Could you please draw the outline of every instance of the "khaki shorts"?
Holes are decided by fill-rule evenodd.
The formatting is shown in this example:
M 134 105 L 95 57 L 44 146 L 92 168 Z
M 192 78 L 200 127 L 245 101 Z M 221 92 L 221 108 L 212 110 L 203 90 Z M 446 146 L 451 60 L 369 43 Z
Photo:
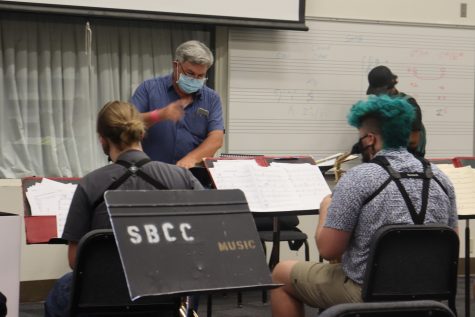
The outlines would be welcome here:
M 341 264 L 334 264 L 310 262 L 298 262 L 292 269 L 291 273 L 292 285 L 297 294 L 297 298 L 311 306 L 324 309 L 337 304 L 344 303 L 362 302 L 361 293 L 361 286 L 348 278 L 346 276 L 342 269 Z

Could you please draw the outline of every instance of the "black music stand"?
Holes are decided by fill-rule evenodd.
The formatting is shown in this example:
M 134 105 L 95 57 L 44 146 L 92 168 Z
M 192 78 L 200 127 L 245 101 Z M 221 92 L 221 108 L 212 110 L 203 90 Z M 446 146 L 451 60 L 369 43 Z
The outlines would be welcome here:
M 213 182 L 206 167 L 202 166 L 196 166 L 189 169 L 189 170 L 198 180 L 203 186 L 204 187 L 209 189 L 213 187 Z
M 129 288 L 131 299 L 149 295 L 179 294 L 184 295 L 222 290 L 263 289 L 277 286 L 271 282 L 271 277 L 254 223 L 243 192 L 239 190 L 206 190 L 200 191 L 180 190 L 158 191 L 118 191 L 105 192 L 105 199 Z

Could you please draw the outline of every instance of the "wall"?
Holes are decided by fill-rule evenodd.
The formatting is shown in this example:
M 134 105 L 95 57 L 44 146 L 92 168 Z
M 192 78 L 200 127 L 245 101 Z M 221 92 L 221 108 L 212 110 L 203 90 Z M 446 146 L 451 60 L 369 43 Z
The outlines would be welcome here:
M 382 0 L 378 1 L 370 0 L 306 0 L 306 15 L 313 17 L 340 18 L 345 19 L 364 19 L 371 20 L 422 23 L 436 23 L 462 25 L 475 25 L 475 0 L 462 1 L 444 0 L 430 1 L 432 0 L 402 0 L 398 1 L 390 0 Z M 467 3 L 467 18 L 460 17 L 460 3 Z
M 21 262 L 20 281 L 26 281 L 39 280 L 56 279 L 69 270 L 69 266 L 67 260 L 67 245 L 51 245 L 41 244 L 27 245 L 26 242 L 23 217 L 21 217 L 22 222 L 21 227 Z M 4 179 L 0 179 L 0 211 L 23 215 L 23 204 L 21 182 L 20 180 Z

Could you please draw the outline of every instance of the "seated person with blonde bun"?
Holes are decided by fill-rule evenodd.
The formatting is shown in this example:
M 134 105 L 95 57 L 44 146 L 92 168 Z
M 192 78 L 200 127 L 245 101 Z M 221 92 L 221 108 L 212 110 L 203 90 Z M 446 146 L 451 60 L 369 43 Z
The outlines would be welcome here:
M 68 256 L 70 267 L 74 269 L 76 258 L 76 251 L 79 240 L 91 230 L 111 228 L 110 222 L 103 197 L 104 192 L 113 188 L 125 190 L 186 189 L 203 189 L 200 183 L 188 170 L 172 165 L 161 162 L 151 161 L 142 149 L 141 142 L 145 134 L 145 126 L 139 113 L 134 106 L 128 103 L 119 101 L 108 102 L 100 111 L 97 120 L 97 130 L 104 153 L 109 156 L 113 163 L 97 169 L 91 172 L 82 178 L 74 194 L 63 233 L 62 238 L 68 241 Z M 69 316 L 69 311 L 70 290 L 73 272 L 69 272 L 57 281 L 50 293 L 45 303 L 45 316 Z M 137 173 L 121 180 L 131 165 L 135 165 L 145 176 L 143 177 Z

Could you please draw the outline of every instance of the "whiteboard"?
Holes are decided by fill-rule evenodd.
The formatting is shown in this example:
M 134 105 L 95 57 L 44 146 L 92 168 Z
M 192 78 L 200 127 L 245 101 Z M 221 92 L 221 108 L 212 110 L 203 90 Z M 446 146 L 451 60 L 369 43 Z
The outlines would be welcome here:
M 227 136 L 228 152 L 273 155 L 286 155 L 305 154 L 319 158 L 350 149 L 357 140 L 357 130 L 347 124 L 346 117 L 351 105 L 358 100 L 366 98 L 367 74 L 375 65 L 387 65 L 399 78 L 398 89 L 416 98 L 422 109 L 424 123 L 427 130 L 427 157 L 439 157 L 473 155 L 475 68 L 475 30 L 426 26 L 306 20 L 309 32 L 247 29 L 231 29 L 229 39 L 229 88 Z
M 202 0 L 198 1 L 186 0 L 161 0 L 157 1 L 143 0 L 84 0 L 80 1 L 68 0 L 0 0 L 0 10 L 38 12 L 54 14 L 68 14 L 88 16 L 101 16 L 130 19 L 140 19 L 166 21 L 185 23 L 197 23 L 211 25 L 225 25 L 298 30 L 307 30 L 305 23 L 305 0 L 282 0 L 278 1 L 270 0 L 240 0 L 237 6 L 235 0 Z
M 8 0 L 9 2 L 32 3 L 51 5 L 60 5 L 78 7 L 104 8 L 124 10 L 137 10 L 202 15 L 248 18 L 280 20 L 299 21 L 300 0 L 288 0 L 276 2 L 272 0 L 261 0 L 257 1 L 251 0 L 240 0 L 240 6 L 233 5 L 234 0 L 202 0 L 198 1 L 180 0 L 162 0 L 158 1 L 142 0 L 128 1 L 130 0 L 83 0 L 79 1 L 67 0 Z M 273 10 L 268 10 L 271 5 Z

